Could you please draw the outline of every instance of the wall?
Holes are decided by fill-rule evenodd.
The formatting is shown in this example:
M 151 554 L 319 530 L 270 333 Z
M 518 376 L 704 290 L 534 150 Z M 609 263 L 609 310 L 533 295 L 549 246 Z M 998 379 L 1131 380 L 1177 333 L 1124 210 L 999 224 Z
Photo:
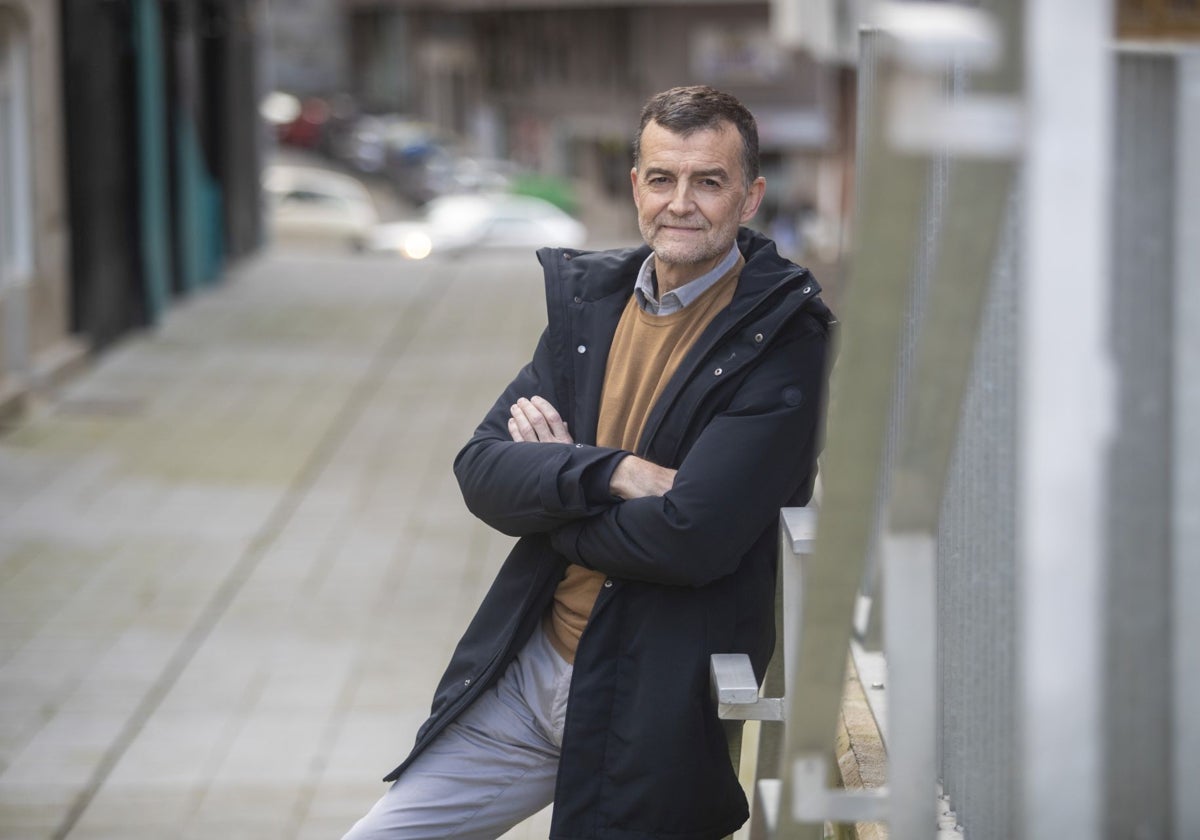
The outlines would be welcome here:
M 62 136 L 62 98 L 58 4 L 36 0 L 0 0 L 0 5 L 25 32 L 28 46 L 27 98 L 29 121 L 26 127 L 30 159 L 29 182 L 31 219 L 27 220 L 32 243 L 30 271 L 25 292 L 7 296 L 4 305 L 7 315 L 0 323 L 0 347 L 8 347 L 4 364 L 0 366 L 0 417 L 21 411 L 32 388 L 52 383 L 83 358 L 82 345 L 73 338 L 70 327 L 70 291 Z M 12 373 L 13 366 L 27 368 L 22 372 Z M 25 355 L 24 363 L 14 356 Z
M 347 56 L 347 36 L 341 0 L 270 0 L 266 5 L 267 21 L 273 78 L 268 81 L 273 89 L 286 91 L 299 96 L 322 95 L 345 90 L 348 85 Z

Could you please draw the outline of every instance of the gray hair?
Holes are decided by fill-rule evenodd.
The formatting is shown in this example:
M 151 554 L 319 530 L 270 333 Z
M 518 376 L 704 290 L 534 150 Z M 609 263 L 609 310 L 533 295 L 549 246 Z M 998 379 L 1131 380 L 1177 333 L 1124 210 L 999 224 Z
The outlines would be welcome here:
M 639 166 L 641 137 L 646 127 L 652 120 L 673 133 L 686 137 L 698 131 L 719 129 L 723 123 L 731 123 L 738 131 L 742 139 L 742 168 L 746 186 L 750 185 L 759 175 L 759 147 L 756 121 L 748 109 L 737 98 L 707 86 L 699 85 L 673 88 L 655 95 L 647 101 L 641 112 L 639 127 L 633 142 L 633 161 L 635 167 Z

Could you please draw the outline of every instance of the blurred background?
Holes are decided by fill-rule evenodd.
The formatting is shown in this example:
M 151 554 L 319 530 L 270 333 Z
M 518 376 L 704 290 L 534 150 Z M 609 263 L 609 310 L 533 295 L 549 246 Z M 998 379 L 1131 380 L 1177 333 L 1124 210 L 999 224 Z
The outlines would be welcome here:
M 29 386 L 136 328 L 157 322 L 166 310 L 194 290 L 219 282 L 225 269 L 271 245 L 321 243 L 412 257 L 478 242 L 490 224 L 492 241 L 545 242 L 608 244 L 638 241 L 628 194 L 629 144 L 641 103 L 652 93 L 677 84 L 708 83 L 736 94 L 757 114 L 768 193 L 754 225 L 771 234 L 786 254 L 811 267 L 836 301 L 853 202 L 857 60 L 855 4 L 775 0 L 768 2 L 419 2 L 415 0 L 112 0 L 85 2 L 5 0 L 0 5 L 0 193 L 4 340 L 0 352 L 0 407 L 13 411 Z M 1121 0 L 1114 11 L 1112 35 L 1129 41 L 1194 39 L 1197 15 L 1189 2 Z M 477 221 L 447 226 L 435 199 L 465 193 L 482 196 L 455 209 Z M 537 201 L 491 207 L 496 193 L 525 195 Z
M 350 0 L 139 0 L 67 3 L 7 1 L 0 6 L 3 64 L 4 285 L 28 288 L 19 305 L 6 294 L 4 394 L 76 353 L 105 346 L 130 329 L 156 322 L 174 301 L 217 281 L 226 267 L 270 244 L 327 239 L 359 249 L 399 249 L 405 230 L 374 236 L 378 222 L 423 221 L 425 205 L 446 194 L 504 192 L 537 198 L 579 220 L 562 244 L 577 244 L 582 230 L 596 243 L 637 241 L 636 225 L 629 206 L 630 139 L 641 104 L 651 93 L 677 84 L 707 82 L 740 96 L 759 117 L 764 173 L 772 186 L 754 224 L 771 231 L 792 256 L 818 263 L 835 263 L 851 177 L 854 71 L 849 62 L 820 62 L 779 42 L 768 3 L 438 3 Z M 508 215 L 555 217 L 553 210 L 531 201 Z M 480 201 L 474 212 L 497 213 Z
M 816 276 L 845 328 L 825 476 L 862 538 L 837 556 L 858 589 L 861 694 L 882 699 L 893 680 L 866 676 L 881 648 L 880 538 L 899 497 L 929 502 L 938 549 L 935 588 L 921 596 L 937 639 L 913 642 L 932 675 L 924 702 L 893 703 L 893 730 L 918 732 L 935 755 L 942 837 L 1198 838 L 1200 730 L 1194 715 L 1199 673 L 1200 391 L 1194 382 L 1200 336 L 1200 3 L 1195 0 L 904 2 L 829 0 L 606 2 L 597 0 L 0 0 L 0 837 L 335 837 L 382 792 L 376 780 L 404 755 L 444 661 L 504 552 L 505 541 L 470 522 L 448 469 L 454 452 L 531 348 L 545 319 L 536 246 L 599 248 L 640 242 L 629 191 L 630 144 L 644 99 L 672 85 L 706 83 L 735 94 L 757 115 L 767 196 L 752 223 Z M 842 755 L 882 753 L 882 712 Z M 904 452 L 914 430 L 925 431 L 916 485 Z M 546 836 L 545 813 L 511 836 Z

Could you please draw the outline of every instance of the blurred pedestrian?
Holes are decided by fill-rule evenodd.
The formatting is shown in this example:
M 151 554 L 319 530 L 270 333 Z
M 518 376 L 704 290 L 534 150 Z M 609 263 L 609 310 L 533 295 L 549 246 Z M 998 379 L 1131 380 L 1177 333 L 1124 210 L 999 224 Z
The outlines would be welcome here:
M 505 534 L 520 536 L 453 655 L 410 756 L 385 779 L 394 784 L 346 839 L 494 838 L 553 801 L 551 838 L 714 840 L 732 833 L 749 816 L 708 681 L 711 653 L 746 652 L 761 678 L 773 648 L 778 508 L 807 503 L 814 482 L 828 364 L 831 316 L 809 271 L 780 257 L 772 240 L 742 227 L 763 199 L 755 119 L 736 98 L 703 86 L 658 93 L 645 104 L 634 146 L 633 197 L 646 247 L 611 251 L 540 250 L 550 318 L 530 363 L 517 374 L 456 458 L 454 469 L 470 511 Z

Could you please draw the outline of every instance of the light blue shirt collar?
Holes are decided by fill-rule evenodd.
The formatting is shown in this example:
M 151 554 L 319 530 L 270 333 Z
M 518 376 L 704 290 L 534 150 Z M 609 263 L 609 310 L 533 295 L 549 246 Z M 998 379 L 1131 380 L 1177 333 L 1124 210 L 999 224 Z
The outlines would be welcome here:
M 654 253 L 645 260 L 639 271 L 635 287 L 635 292 L 643 309 L 650 314 L 659 315 L 668 315 L 683 309 L 698 298 L 734 267 L 740 255 L 735 242 L 729 252 L 718 265 L 703 275 L 664 295 L 661 301 L 654 298 Z

